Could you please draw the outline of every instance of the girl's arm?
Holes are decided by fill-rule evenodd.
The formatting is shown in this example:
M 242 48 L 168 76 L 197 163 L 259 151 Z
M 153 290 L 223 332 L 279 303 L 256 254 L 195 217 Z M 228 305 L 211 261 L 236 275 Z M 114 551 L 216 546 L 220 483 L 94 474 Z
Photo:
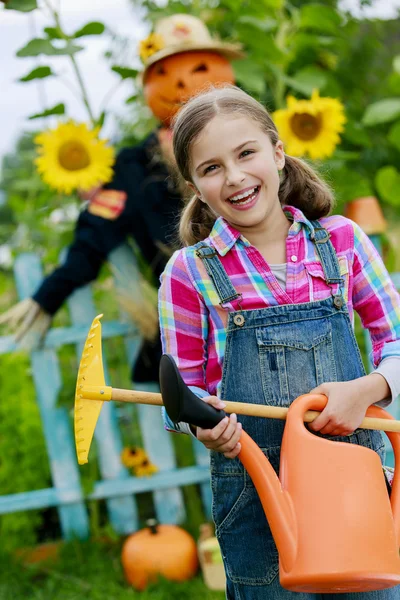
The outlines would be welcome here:
M 378 370 L 368 375 L 349 382 L 327 382 L 311 391 L 315 393 L 322 393 L 328 396 L 328 404 L 319 417 L 312 423 L 311 428 L 324 434 L 335 435 L 346 435 L 358 428 L 369 406 L 388 398 L 400 388 L 400 298 L 394 286 L 379 254 L 368 237 L 356 224 L 352 222 L 354 234 L 353 287 L 352 296 L 353 306 L 360 316 L 363 326 L 369 330 L 372 343 L 372 362 Z M 397 374 L 393 380 L 393 364 L 394 360 L 399 361 L 399 368 Z
M 159 293 L 159 306 L 160 324 L 163 352 L 171 354 L 174 358 L 185 382 L 194 393 L 216 408 L 221 409 L 225 408 L 225 403 L 215 396 L 210 396 L 207 390 L 205 372 L 207 356 L 208 322 L 208 312 L 190 274 L 189 268 L 185 259 L 185 249 L 174 254 L 167 265 L 161 279 L 161 285 Z M 223 453 L 226 458 L 235 458 L 241 450 L 240 440 L 241 432 L 241 424 L 237 422 L 236 413 L 226 417 L 212 429 L 193 428 L 188 423 L 173 423 L 163 409 L 164 426 L 167 430 L 182 433 L 189 433 L 196 437 L 209 449 Z
M 371 360 L 376 368 L 383 358 L 394 357 L 400 358 L 400 298 L 378 252 L 362 229 L 353 222 L 354 236 L 353 287 L 352 299 L 354 308 L 360 316 L 364 328 L 368 329 L 371 336 L 372 346 Z
M 161 277 L 161 284 L 159 292 L 159 312 L 161 337 L 163 353 L 167 353 L 172 355 L 185 382 L 198 397 L 205 397 L 209 395 L 206 389 L 205 373 L 206 357 L 206 342 L 208 334 L 208 313 L 203 301 L 195 286 L 190 274 L 185 257 L 186 250 L 179 250 L 171 257 Z M 163 408 L 163 413 L 165 428 L 169 430 L 184 433 L 191 433 L 190 425 L 182 423 L 173 424 Z

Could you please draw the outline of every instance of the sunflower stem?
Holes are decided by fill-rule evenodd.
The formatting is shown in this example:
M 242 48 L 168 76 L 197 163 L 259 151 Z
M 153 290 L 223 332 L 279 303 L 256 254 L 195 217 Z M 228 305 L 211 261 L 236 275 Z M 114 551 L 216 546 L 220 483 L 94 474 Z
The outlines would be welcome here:
M 279 19 L 280 25 L 275 38 L 275 42 L 278 49 L 284 54 L 287 50 L 287 42 L 288 34 L 291 28 L 291 23 L 289 19 L 283 14 L 282 10 Z M 285 83 L 283 75 L 279 73 L 277 75 L 275 88 L 274 92 L 275 104 L 275 109 L 280 109 L 284 107 L 285 101 L 284 95 L 285 89 Z M 281 71 L 284 71 L 283 67 Z
M 85 85 L 79 68 L 76 60 L 73 54 L 69 54 L 72 65 L 74 71 L 77 79 L 79 88 L 81 93 L 81 98 L 84 104 L 93 128 L 97 123 L 90 105 L 89 99 Z M 58 29 L 64 40 L 69 41 L 74 39 L 67 35 L 64 31 L 62 27 L 59 12 L 54 8 L 49 0 L 43 0 L 45 5 L 50 12 L 54 20 L 55 24 Z

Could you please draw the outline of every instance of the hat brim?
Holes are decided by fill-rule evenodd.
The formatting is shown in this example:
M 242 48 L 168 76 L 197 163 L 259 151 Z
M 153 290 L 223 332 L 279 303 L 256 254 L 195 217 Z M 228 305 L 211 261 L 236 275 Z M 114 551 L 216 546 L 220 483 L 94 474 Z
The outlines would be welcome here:
M 240 44 L 221 43 L 213 41 L 211 44 L 190 44 L 170 46 L 159 51 L 150 56 L 141 75 L 142 82 L 144 81 L 148 70 L 151 66 L 160 60 L 172 55 L 194 51 L 207 51 L 216 52 L 231 60 L 244 58 L 245 54 L 242 50 Z

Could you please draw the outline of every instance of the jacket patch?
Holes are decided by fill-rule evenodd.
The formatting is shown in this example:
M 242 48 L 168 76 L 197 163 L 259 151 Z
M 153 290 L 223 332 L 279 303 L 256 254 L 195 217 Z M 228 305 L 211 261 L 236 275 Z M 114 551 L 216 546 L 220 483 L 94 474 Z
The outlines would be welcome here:
M 118 190 L 101 189 L 94 195 L 89 204 L 88 208 L 88 212 L 92 214 L 106 219 L 113 220 L 117 219 L 125 208 L 127 197 L 126 192 Z

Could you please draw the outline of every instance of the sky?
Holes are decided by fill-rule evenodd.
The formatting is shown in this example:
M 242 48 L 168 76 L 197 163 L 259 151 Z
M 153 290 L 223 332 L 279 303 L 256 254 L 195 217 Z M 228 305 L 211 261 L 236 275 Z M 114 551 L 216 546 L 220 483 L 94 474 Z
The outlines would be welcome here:
M 77 120 L 87 120 L 87 114 L 83 108 L 82 103 L 65 84 L 57 78 L 50 77 L 38 83 L 39 80 L 23 83 L 16 81 L 41 64 L 48 65 L 57 73 L 62 73 L 63 80 L 76 87 L 76 80 L 69 64 L 69 57 L 60 57 L 18 58 L 14 54 L 33 37 L 42 37 L 43 27 L 53 25 L 40 10 L 24 13 L 0 8 L 0 162 L 3 155 L 12 149 L 20 133 L 25 129 L 38 129 L 49 124 L 50 119 L 29 121 L 26 116 L 42 112 L 44 108 L 53 106 L 61 102 L 66 104 L 67 114 Z M 73 32 L 89 21 L 102 21 L 117 35 L 128 38 L 130 50 L 125 66 L 140 68 L 140 63 L 136 55 L 137 43 L 147 35 L 148 28 L 143 19 L 127 0 L 60 0 L 63 28 L 68 32 Z M 81 69 L 92 107 L 96 114 L 100 113 L 103 100 L 110 91 L 115 88 L 120 81 L 120 77 L 112 72 L 103 57 L 104 52 L 110 48 L 110 38 L 104 35 L 81 38 L 81 43 L 86 49 L 75 55 Z M 109 101 L 110 110 L 121 113 L 125 106 L 124 101 L 132 92 L 129 81 L 125 80 L 117 89 Z M 105 136 L 112 136 L 115 129 L 111 120 L 104 130 Z
M 24 76 L 41 63 L 51 66 L 53 71 L 62 72 L 64 79 L 74 81 L 67 57 L 19 58 L 15 56 L 16 51 L 25 45 L 31 38 L 40 36 L 44 25 L 52 25 L 39 10 L 28 13 L 20 13 L 0 7 L 0 160 L 5 153 L 11 151 L 20 133 L 24 130 L 49 126 L 49 120 L 27 121 L 28 115 L 42 112 L 44 108 L 63 102 L 67 105 L 68 115 L 77 120 L 86 120 L 86 115 L 81 104 L 63 82 L 56 78 L 45 79 L 41 84 L 35 82 L 25 83 L 17 82 L 18 78 Z M 136 50 L 139 41 L 147 35 L 148 27 L 144 22 L 143 16 L 136 11 L 128 0 L 50 0 L 60 4 L 63 24 L 66 31 L 74 31 L 87 22 L 95 20 L 103 21 L 118 35 L 128 38 L 130 51 L 125 59 L 125 66 L 139 67 Z M 96 113 L 99 113 L 104 97 L 120 80 L 119 76 L 113 73 L 102 56 L 109 46 L 109 42 L 102 36 L 92 36 L 81 39 L 86 50 L 79 52 L 76 56 L 89 92 L 90 99 Z M 366 17 L 394 18 L 400 7 L 400 0 L 376 0 L 372 8 L 363 9 Z M 128 80 L 121 84 L 109 101 L 109 107 L 115 114 L 127 110 L 124 101 L 130 94 L 130 85 Z M 341 0 L 342 7 L 352 11 L 358 16 L 362 15 L 355 8 L 358 4 L 357 0 Z M 115 121 L 110 119 L 103 131 L 105 136 L 112 138 L 116 132 Z

